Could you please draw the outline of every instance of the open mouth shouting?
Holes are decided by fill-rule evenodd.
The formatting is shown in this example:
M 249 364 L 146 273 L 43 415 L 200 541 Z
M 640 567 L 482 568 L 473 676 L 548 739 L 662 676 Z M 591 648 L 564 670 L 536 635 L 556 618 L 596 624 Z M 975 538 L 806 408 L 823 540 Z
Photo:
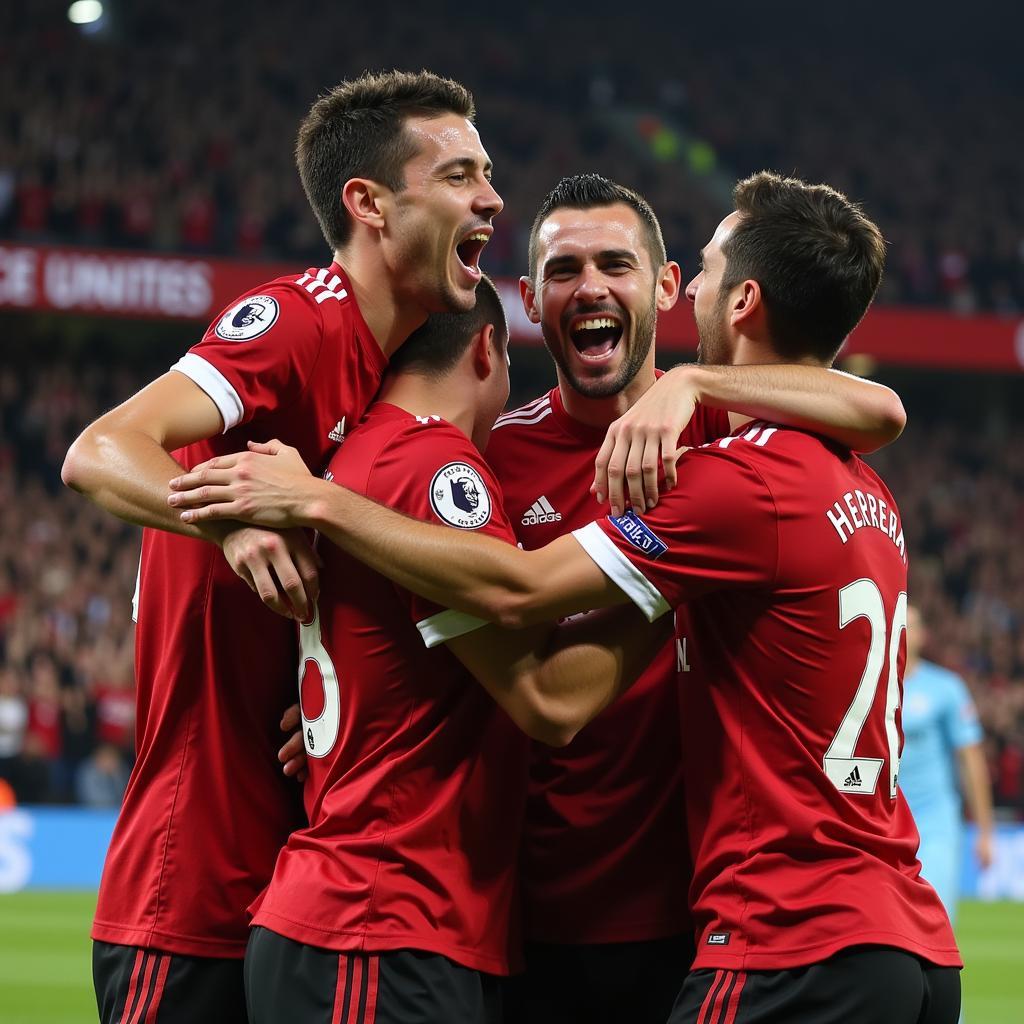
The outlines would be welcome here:
M 479 266 L 480 255 L 493 234 L 493 228 L 487 226 L 475 228 L 458 242 L 455 247 L 455 253 L 461 268 L 474 285 L 481 279 L 482 272 Z
M 569 322 L 568 335 L 576 352 L 583 361 L 589 364 L 598 364 L 608 361 L 613 356 L 621 341 L 624 333 L 623 321 L 617 313 L 604 311 L 575 315 Z

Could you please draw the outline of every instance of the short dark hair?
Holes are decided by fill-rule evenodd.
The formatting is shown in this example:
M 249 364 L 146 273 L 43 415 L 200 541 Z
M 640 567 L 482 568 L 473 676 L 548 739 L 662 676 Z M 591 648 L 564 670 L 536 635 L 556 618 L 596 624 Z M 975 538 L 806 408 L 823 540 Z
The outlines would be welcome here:
M 451 371 L 462 357 L 473 338 L 488 324 L 495 326 L 495 343 L 500 353 L 504 353 L 508 340 L 508 328 L 504 308 L 499 294 L 491 279 L 484 274 L 476 289 L 476 303 L 473 309 L 465 312 L 442 312 L 431 315 L 401 346 L 390 358 L 389 371 L 409 371 L 437 378 Z
M 538 234 L 543 223 L 558 208 L 586 209 L 624 204 L 636 211 L 644 230 L 647 247 L 655 267 L 661 267 L 668 259 L 660 225 L 649 203 L 638 193 L 598 174 L 589 173 L 564 177 L 543 200 L 531 227 L 528 249 L 529 275 L 532 279 L 536 272 Z
M 774 347 L 783 358 L 811 357 L 829 363 L 868 308 L 881 281 L 886 255 L 884 236 L 858 205 L 827 184 L 811 184 L 764 170 L 739 182 L 733 191 L 736 210 L 743 216 L 721 247 L 726 261 L 721 287 L 723 293 L 749 278 L 760 284 Z
M 403 168 L 415 152 L 415 143 L 404 129 L 407 117 L 437 117 L 450 112 L 472 121 L 476 113 L 472 95 L 463 85 L 425 70 L 419 72 L 393 71 L 366 74 L 342 83 L 316 100 L 300 126 L 296 146 L 296 161 L 305 192 L 331 250 L 341 249 L 351 236 L 352 224 L 340 198 L 345 182 L 356 177 L 370 178 L 397 192 L 405 187 Z

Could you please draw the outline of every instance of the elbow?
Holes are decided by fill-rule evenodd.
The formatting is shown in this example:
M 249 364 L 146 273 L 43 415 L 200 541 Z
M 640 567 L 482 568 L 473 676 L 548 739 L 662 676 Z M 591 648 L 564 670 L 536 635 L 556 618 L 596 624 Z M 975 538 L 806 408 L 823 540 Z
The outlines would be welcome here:
M 61 479 L 65 486 L 81 493 L 87 493 L 89 485 L 89 474 L 88 470 L 89 460 L 84 451 L 88 444 L 87 431 L 78 437 L 68 450 L 61 468 Z
M 568 745 L 590 718 L 585 717 L 581 708 L 575 708 L 569 703 L 544 696 L 538 679 L 532 679 L 522 686 L 521 691 L 525 696 L 517 724 L 531 739 L 552 747 L 563 747 Z
M 549 621 L 550 617 L 544 618 L 531 594 L 525 591 L 508 589 L 498 591 L 481 599 L 481 616 L 505 629 L 512 630 L 520 630 L 544 621 Z
M 877 386 L 878 394 L 871 413 L 872 428 L 864 431 L 854 447 L 861 452 L 870 453 L 878 450 L 896 441 L 904 430 L 907 420 L 906 412 L 900 397 L 892 390 L 883 386 Z
M 553 748 L 566 747 L 574 738 L 583 724 L 566 720 L 561 716 L 550 715 L 539 712 L 533 712 L 520 726 L 531 739 Z
M 901 399 L 897 393 L 888 389 L 888 393 L 881 412 L 881 432 L 885 438 L 884 443 L 888 445 L 900 437 L 907 423 L 907 414 Z

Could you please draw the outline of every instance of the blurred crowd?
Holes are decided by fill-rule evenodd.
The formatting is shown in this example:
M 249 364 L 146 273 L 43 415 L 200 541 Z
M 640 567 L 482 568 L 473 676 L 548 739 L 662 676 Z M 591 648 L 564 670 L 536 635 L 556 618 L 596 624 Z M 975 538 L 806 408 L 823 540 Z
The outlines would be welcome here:
M 308 17 L 268 0 L 238 6 L 207 4 L 201 20 L 188 5 L 162 0 L 142 4 L 108 3 L 112 14 L 90 36 L 66 22 L 66 3 L 44 0 L 0 11 L 0 238 L 322 262 L 325 249 L 301 191 L 291 154 L 297 124 L 315 96 L 341 79 L 371 68 L 423 65 L 465 81 L 476 92 L 481 130 L 507 207 L 483 261 L 490 272 L 520 274 L 525 267 L 525 239 L 538 202 L 562 174 L 595 169 L 645 192 L 662 219 L 670 252 L 692 273 L 697 251 L 728 207 L 728 183 L 765 166 L 836 185 L 863 202 L 890 242 L 890 267 L 880 300 L 1007 314 L 1024 309 L 1024 204 L 1018 184 L 1024 171 L 1024 152 L 1006 126 L 1023 122 L 1020 63 L 927 44 L 924 25 L 903 43 L 881 23 L 879 39 L 856 40 L 844 7 L 811 16 L 833 20 L 808 25 L 804 35 L 772 19 L 710 38 L 691 12 L 666 13 L 656 22 L 618 17 L 595 2 L 588 17 L 550 5 L 491 6 L 468 13 L 447 0 L 417 8 L 405 4 L 389 18 L 357 16 L 345 5 L 319 6 Z
M 85 423 L 160 371 L 112 372 L 93 362 L 80 367 L 59 359 L 46 367 L 0 369 L 0 501 L 5 525 L 0 537 L 0 778 L 8 780 L 21 802 L 75 802 L 98 806 L 118 805 L 131 762 L 134 704 L 130 608 L 138 561 L 138 533 L 60 485 L 59 470 L 67 445 Z M 1024 529 L 1024 428 L 996 419 L 975 433 L 912 416 L 911 425 L 898 444 L 872 458 L 899 502 L 909 541 L 912 599 L 921 607 L 932 636 L 924 654 L 965 676 L 982 716 L 997 805 L 1024 819 L 1024 548 L 1017 542 Z M 513 404 L 534 396 L 551 382 L 547 357 L 539 351 L 515 360 Z

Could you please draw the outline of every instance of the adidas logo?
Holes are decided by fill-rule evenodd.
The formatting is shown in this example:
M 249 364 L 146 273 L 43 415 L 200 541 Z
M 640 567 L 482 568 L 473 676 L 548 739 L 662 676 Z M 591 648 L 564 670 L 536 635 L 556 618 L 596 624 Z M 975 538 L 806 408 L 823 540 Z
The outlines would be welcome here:
M 546 497 L 541 495 L 525 513 L 521 521 L 523 525 L 534 525 L 561 521 L 562 515 L 554 509 Z
M 342 417 L 335 426 L 329 433 L 329 439 L 338 443 L 344 442 L 345 436 L 345 425 L 346 417 Z
M 845 787 L 854 788 L 858 788 L 862 786 L 862 782 L 861 775 L 859 771 L 859 767 L 855 765 L 851 773 L 847 777 L 844 783 Z

